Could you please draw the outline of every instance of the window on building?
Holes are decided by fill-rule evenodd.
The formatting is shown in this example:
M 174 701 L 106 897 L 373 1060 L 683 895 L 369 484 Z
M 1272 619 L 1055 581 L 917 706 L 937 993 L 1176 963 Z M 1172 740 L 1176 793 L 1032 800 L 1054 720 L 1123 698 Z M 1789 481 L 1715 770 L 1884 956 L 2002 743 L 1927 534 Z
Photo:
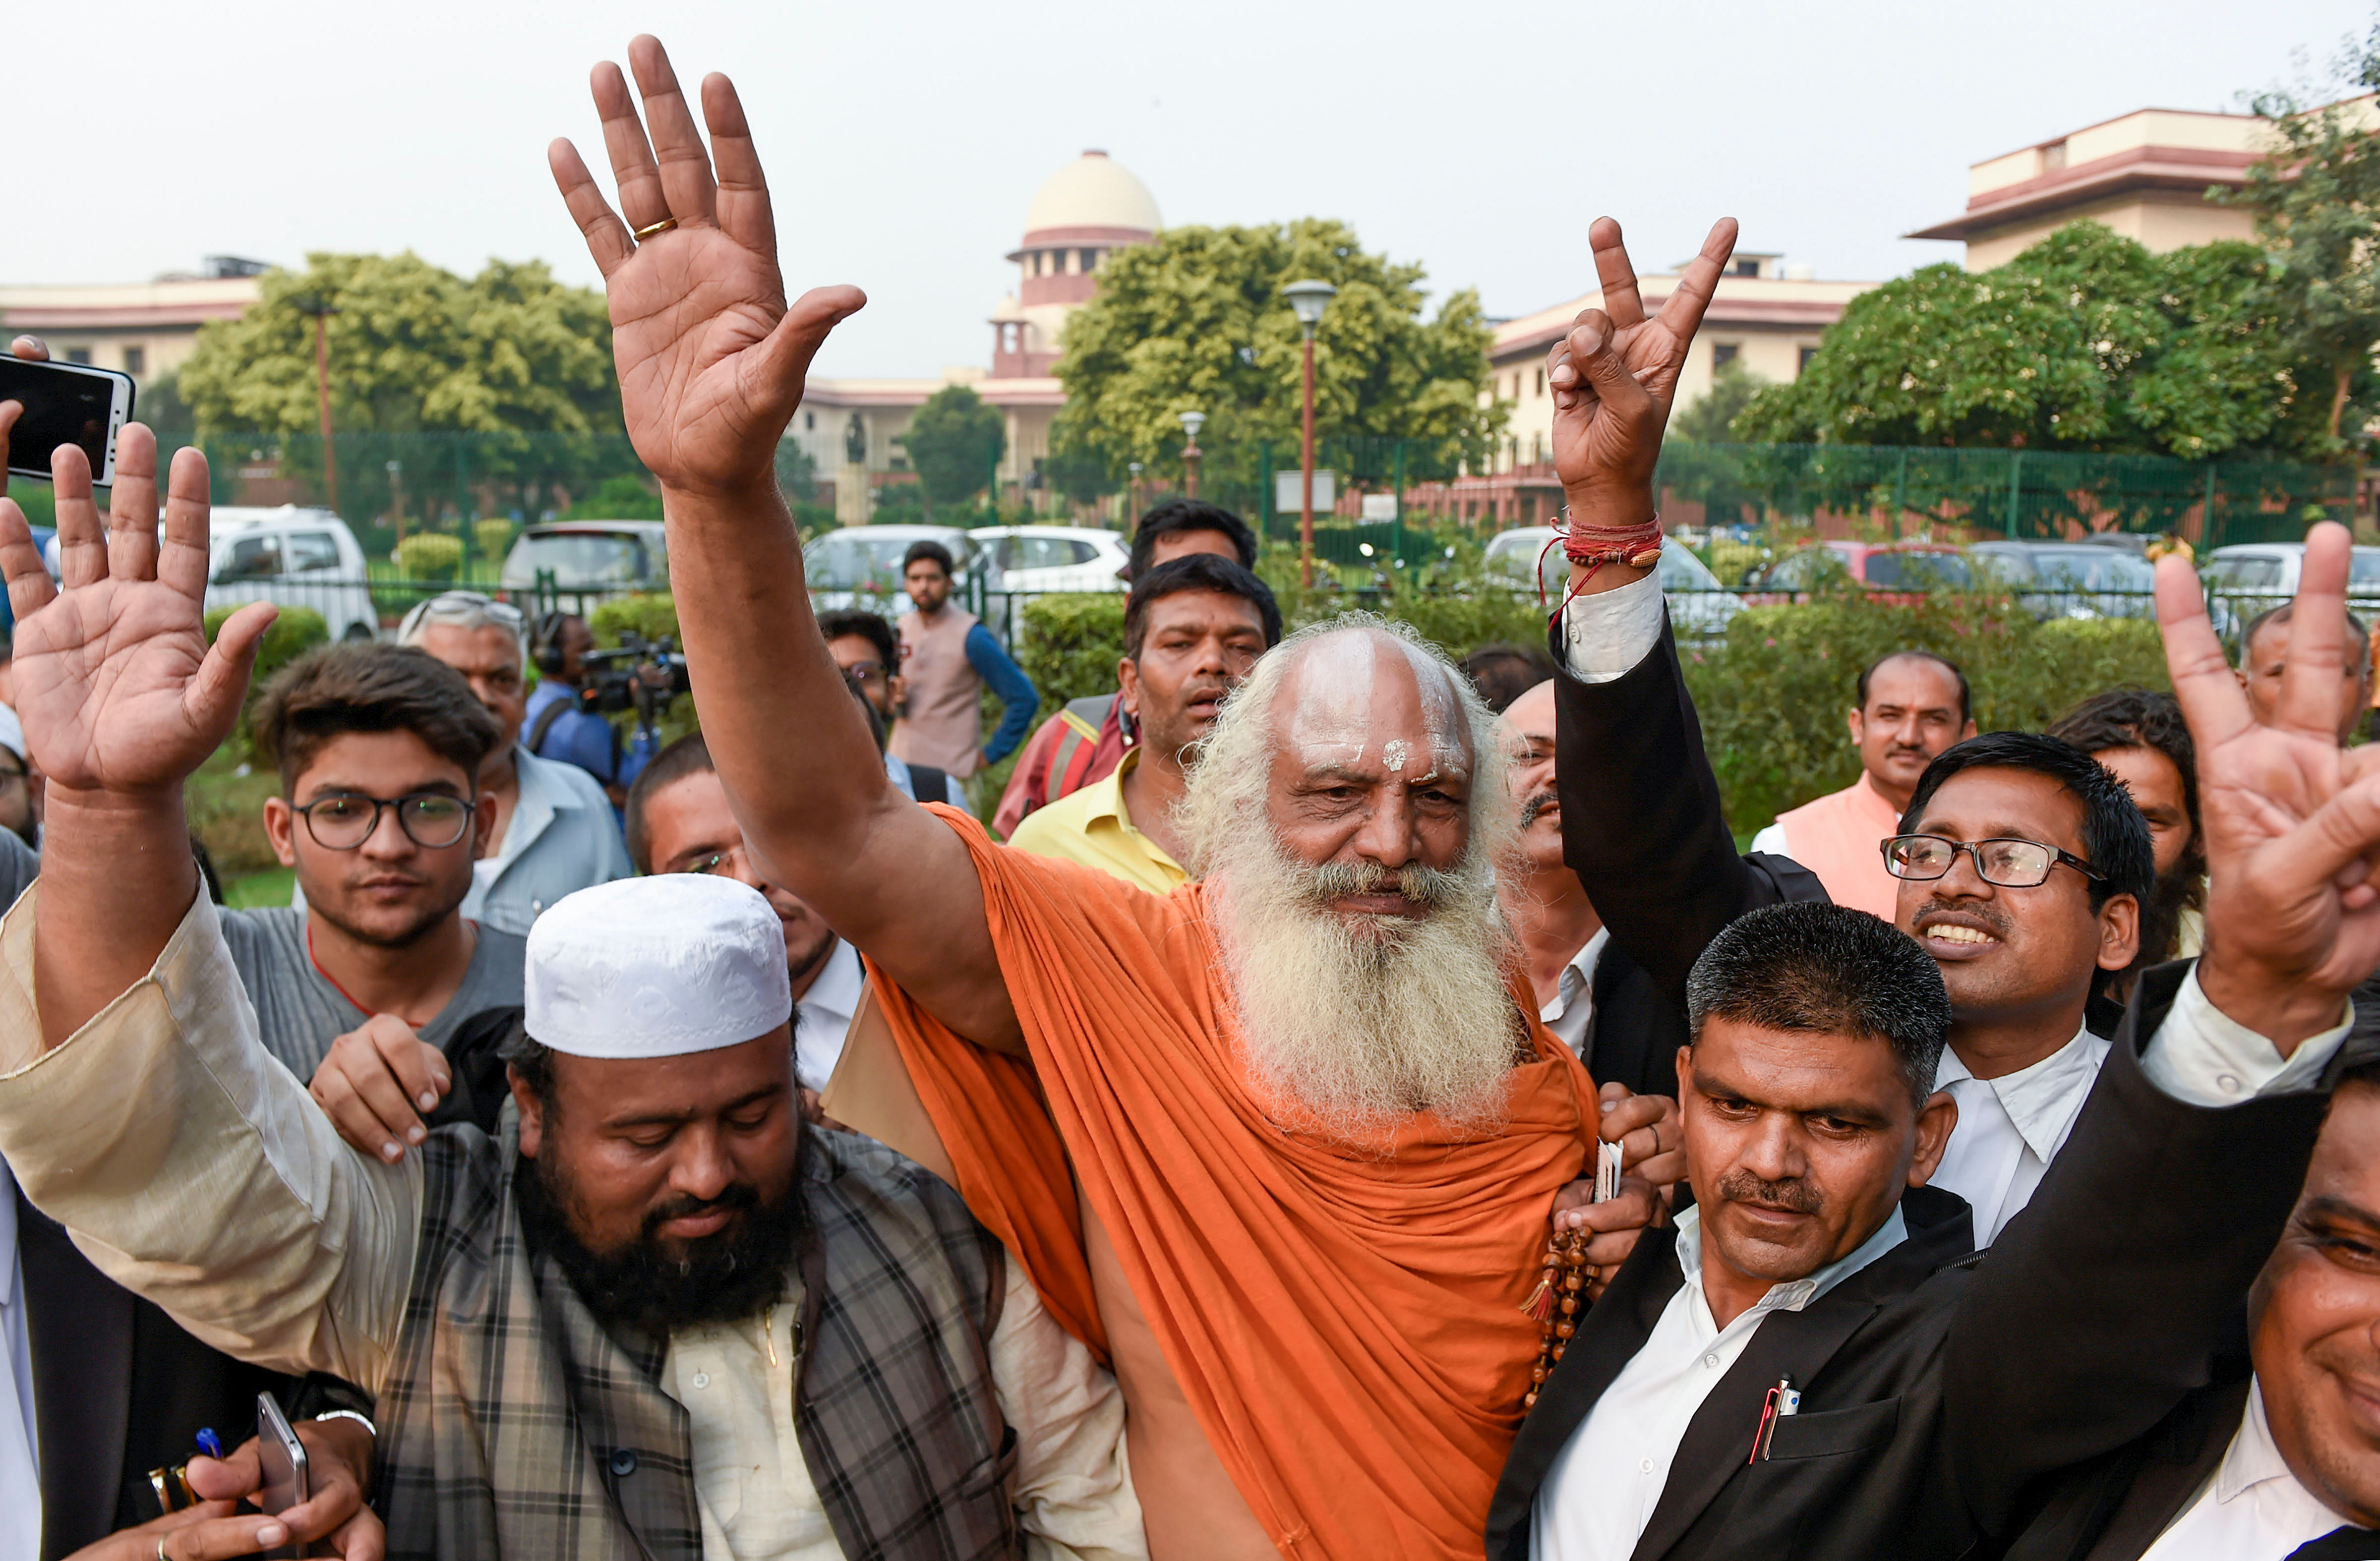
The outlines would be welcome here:
M 1817 346 L 1804 345 L 1799 348 L 1797 371 L 1806 371 L 1817 355 L 1819 350 Z
M 1731 274 L 1742 277 L 1757 277 L 1761 274 L 1760 262 L 1757 258 L 1739 258 L 1732 260 L 1730 270 Z
M 805 431 L 814 431 L 816 428 L 816 413 L 805 411 Z
M 1093 271 L 1096 259 L 1096 251 L 1088 248 L 1078 250 L 1077 257 L 1078 269 L 1081 273 L 1087 274 Z
M 1544 369 L 1541 367 L 1536 370 L 1535 381 L 1535 394 L 1541 399 L 1546 393 L 1546 376 Z
M 138 376 L 145 373 L 145 347 L 136 345 L 123 347 L 123 366 L 126 372 Z
M 1715 343 L 1713 346 L 1713 369 L 1716 371 L 1737 360 L 1741 352 L 1740 343 Z
M 77 364 L 89 365 L 92 362 L 91 349 L 88 347 L 69 347 L 66 354 L 67 361 Z

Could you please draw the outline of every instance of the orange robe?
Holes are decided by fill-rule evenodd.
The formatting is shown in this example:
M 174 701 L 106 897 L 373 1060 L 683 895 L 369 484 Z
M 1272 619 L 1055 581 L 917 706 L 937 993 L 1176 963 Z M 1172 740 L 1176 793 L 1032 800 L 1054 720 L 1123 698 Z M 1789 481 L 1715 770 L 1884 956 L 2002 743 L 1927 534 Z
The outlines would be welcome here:
M 1465 1133 L 1429 1115 L 1406 1119 L 1390 1151 L 1353 1147 L 1277 1127 L 1247 1088 L 1201 885 L 1157 897 L 1072 864 L 1007 851 L 956 810 L 936 808 L 968 844 L 983 885 L 990 932 L 1034 1065 L 964 1043 L 871 968 L 891 1029 L 972 1209 L 1026 1266 L 1053 1316 L 1104 1356 L 1106 1341 L 1092 1290 L 1075 1187 L 1109 1234 L 1127 1279 L 1209 1443 L 1259 1524 L 1285 1555 L 1354 1561 L 1480 1555 L 1487 1512 L 1538 1351 L 1539 1326 L 1520 1310 L 1537 1279 L 1553 1195 L 1581 1173 L 1597 1124 L 1596 1092 L 1581 1065 L 1514 994 L 1535 1055 L 1512 1071 L 1505 1127 Z

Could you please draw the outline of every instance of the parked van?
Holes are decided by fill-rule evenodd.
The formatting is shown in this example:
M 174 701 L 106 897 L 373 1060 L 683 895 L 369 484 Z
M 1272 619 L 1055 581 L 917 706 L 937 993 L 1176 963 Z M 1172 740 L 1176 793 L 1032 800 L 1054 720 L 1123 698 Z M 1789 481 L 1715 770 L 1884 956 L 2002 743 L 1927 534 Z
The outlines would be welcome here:
M 378 618 L 370 596 L 365 555 L 346 524 L 329 510 L 285 505 L 274 508 L 219 506 L 211 511 L 212 549 L 207 609 L 266 599 L 282 606 L 310 608 L 322 614 L 332 639 L 369 639 L 378 633 Z

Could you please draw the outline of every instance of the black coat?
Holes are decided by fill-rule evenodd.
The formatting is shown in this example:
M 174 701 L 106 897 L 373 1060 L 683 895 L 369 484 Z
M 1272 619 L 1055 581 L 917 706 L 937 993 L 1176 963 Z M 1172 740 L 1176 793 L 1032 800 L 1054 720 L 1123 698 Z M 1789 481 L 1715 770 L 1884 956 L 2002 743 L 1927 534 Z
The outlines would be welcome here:
M 258 1393 L 272 1391 L 295 1419 L 337 1406 L 370 1412 L 370 1396 L 331 1378 L 294 1379 L 241 1363 L 187 1333 L 159 1308 L 115 1284 L 76 1249 L 62 1228 L 32 1206 L 19 1191 L 15 1193 L 33 1386 L 42 1510 L 42 1558 L 51 1561 L 161 1513 L 148 1471 L 188 1461 L 200 1428 L 212 1428 L 228 1452 L 255 1434 Z
M 1666 624 L 1655 651 L 1622 678 L 1603 684 L 1585 684 L 1563 671 L 1558 674 L 1557 765 L 1566 858 L 1611 935 L 1596 972 L 1594 1020 L 1586 1063 L 1597 1083 L 1616 1079 L 1638 1093 L 1676 1094 L 1675 1054 L 1687 1040 L 1683 997 L 1686 976 L 1696 958 L 1726 925 L 1749 910 L 1786 902 L 1823 902 L 1828 897 L 1815 874 L 1784 857 L 1737 853 L 1677 659 L 1673 638 Z
M 2058 1475 L 2133 1446 L 2214 1376 L 2216 1361 L 2238 1346 L 2240 1299 L 2277 1240 L 2301 1184 L 2325 1098 L 2310 1090 L 2218 1109 L 2184 1105 L 2149 1084 L 2136 1053 L 2164 1018 L 2188 966 L 2174 964 L 2149 974 L 2074 1132 L 2031 1204 L 1988 1253 L 1972 1254 L 1966 1205 L 1949 1192 L 1916 1188 L 1902 1199 L 1910 1240 L 1798 1313 L 1773 1313 L 1692 1419 L 1634 1561 L 1760 1556 L 1766 1561 L 1934 1561 L 1986 1551 L 2024 1528 Z M 1546 1472 L 1683 1283 L 1670 1232 L 1648 1231 L 1558 1364 L 1520 1433 L 1490 1510 L 1487 1551 L 1495 1561 L 1526 1561 L 1534 1505 Z M 1766 1391 L 1784 1375 L 1803 1389 L 1801 1413 L 1779 1423 L 1767 1458 L 1747 1462 Z

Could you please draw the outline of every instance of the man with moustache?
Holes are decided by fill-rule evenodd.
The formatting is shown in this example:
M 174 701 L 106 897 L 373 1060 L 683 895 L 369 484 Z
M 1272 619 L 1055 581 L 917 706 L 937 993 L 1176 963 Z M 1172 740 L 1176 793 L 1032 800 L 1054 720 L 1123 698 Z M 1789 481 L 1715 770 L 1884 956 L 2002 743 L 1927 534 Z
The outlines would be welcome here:
M 1514 933 L 1547 1026 L 1585 1061 L 1589 1072 L 1608 1093 L 1615 1083 L 1637 1095 L 1671 1095 L 1676 1091 L 1675 1054 L 1686 1038 L 1683 1016 L 1655 984 L 1651 974 L 1611 938 L 1564 853 L 1562 814 L 1556 779 L 1556 683 L 1549 677 L 1510 700 L 1499 722 L 1512 753 L 1512 792 L 1521 809 L 1521 844 L 1514 862 L 1499 878 L 1499 906 Z M 1781 884 L 1796 887 L 1788 898 L 1816 899 L 1820 894 L 1805 870 L 1773 856 L 1763 865 Z
M 1155 566 L 1135 581 L 1125 609 L 1123 655 L 1118 664 L 1120 698 L 1141 739 L 1112 773 L 1027 816 L 1009 842 L 1020 851 L 1081 863 L 1154 893 L 1166 894 L 1187 879 L 1179 859 L 1187 851 L 1174 818 L 1199 742 L 1212 730 L 1223 700 L 1281 636 L 1280 611 L 1268 587 L 1237 564 L 1200 551 Z
M 1472 1556 L 1536 1351 L 1538 1325 L 1520 1309 L 1537 1276 L 1553 1197 L 1578 1177 L 1597 1122 L 1592 1085 L 1508 975 L 1491 883 L 1510 827 L 1498 744 L 1477 697 L 1440 657 L 1395 627 L 1356 618 L 1307 630 L 1262 659 L 1217 720 L 1176 817 L 1193 881 L 1160 898 L 1080 866 L 1003 848 L 955 810 L 910 806 L 869 762 L 867 734 L 811 619 L 796 536 L 773 481 L 773 451 L 825 333 L 864 301 L 848 288 L 788 299 L 770 234 L 763 176 L 734 89 L 715 75 L 702 88 L 709 147 L 657 42 L 631 44 L 646 123 L 616 72 L 599 70 L 595 89 L 624 209 L 616 215 L 572 148 L 552 149 L 557 182 L 607 281 L 628 428 L 662 489 L 692 678 L 714 760 L 763 875 L 805 898 L 869 959 L 878 1001 L 970 1205 L 1027 1269 L 1053 1316 L 1114 1360 L 1127 1402 L 1134 1484 L 1169 1556 Z M 1685 296 L 1707 300 L 1731 242 L 1724 223 L 1688 270 Z
M 248 726 L 260 754 L 277 766 L 283 789 L 263 805 L 265 832 L 282 864 L 295 868 L 303 907 L 224 911 L 221 925 L 267 1049 L 300 1079 L 311 1079 L 337 1039 L 378 1015 L 400 1020 L 423 1042 L 442 1052 L 481 1014 L 520 1004 L 523 936 L 462 915 L 494 818 L 477 788 L 482 767 L 501 738 L 501 726 L 456 672 L 421 650 L 358 641 L 319 648 L 284 668 L 260 695 Z
M 59 801 L 42 879 L 0 927 L 0 1149 L 30 1200 L 64 1223 L 109 1274 L 204 1337 L 275 1369 L 338 1371 L 376 1396 L 376 1482 L 390 1557 L 644 1556 L 709 1561 L 767 1554 L 914 1558 L 1014 1555 L 1035 1535 L 1057 1556 L 1132 1558 L 1147 1553 L 1123 1461 L 1114 1388 L 944 1186 L 876 1145 L 801 1127 L 792 1071 L 791 999 L 780 918 L 747 886 L 695 874 L 618 881 L 579 891 L 540 917 L 528 940 L 525 1030 L 510 1050 L 512 1102 L 497 1135 L 443 1126 L 395 1165 L 353 1152 L 267 1051 L 184 841 L 182 786 L 238 715 L 244 672 L 273 610 L 245 607 L 208 647 L 202 623 L 207 479 L 196 450 L 177 457 L 165 549 L 141 502 L 145 430 L 128 430 L 107 558 L 54 599 L 18 509 L 0 503 L 0 558 L 18 608 L 30 732 Z M 72 545 L 101 554 L 85 469 L 67 462 L 58 509 Z
M 1975 734 L 1970 688 L 1962 670 L 1944 657 L 1921 649 L 1888 653 L 1860 672 L 1848 721 L 1863 770 L 1852 786 L 1790 810 L 1755 836 L 1750 850 L 1787 857 L 1814 872 L 1833 902 L 1893 919 L 1899 885 L 1884 868 L 1873 842 L 1892 833 L 1927 765 L 1949 745 Z

